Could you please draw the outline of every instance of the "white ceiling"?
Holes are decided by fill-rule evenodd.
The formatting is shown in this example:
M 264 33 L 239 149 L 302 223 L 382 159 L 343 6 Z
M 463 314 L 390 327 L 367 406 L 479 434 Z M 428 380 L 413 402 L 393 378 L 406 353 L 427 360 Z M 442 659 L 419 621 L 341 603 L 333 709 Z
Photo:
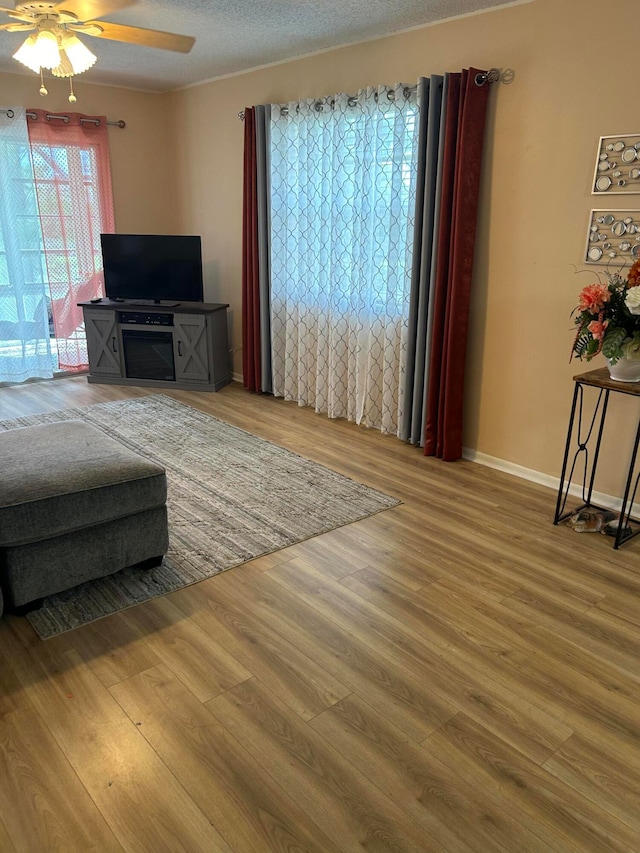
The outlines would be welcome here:
M 189 55 L 80 36 L 98 57 L 97 64 L 85 74 L 87 81 L 132 87 L 152 91 L 165 91 L 341 45 L 351 44 L 449 18 L 529 0 L 349 0 L 139 0 L 133 5 L 103 19 L 111 22 L 195 36 L 196 42 Z M 25 34 L 0 32 L 0 71 L 32 74 L 11 57 L 25 38 Z M 0 14 L 0 24 L 10 20 Z

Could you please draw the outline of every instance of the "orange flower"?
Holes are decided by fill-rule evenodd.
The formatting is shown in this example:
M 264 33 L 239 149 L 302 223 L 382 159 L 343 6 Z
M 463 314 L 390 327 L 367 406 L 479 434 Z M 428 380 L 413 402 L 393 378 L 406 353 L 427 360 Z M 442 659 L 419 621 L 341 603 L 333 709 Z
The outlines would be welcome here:
M 637 260 L 632 266 L 627 276 L 629 287 L 640 285 L 640 260 Z
M 599 313 L 604 307 L 604 303 L 608 302 L 610 298 L 609 289 L 605 284 L 595 283 L 584 287 L 579 296 L 579 307 L 581 311 L 587 311 L 594 315 Z
M 601 319 L 591 321 L 587 328 L 592 335 L 595 340 L 602 341 L 604 337 L 607 328 L 609 324 L 609 320 L 602 321 Z

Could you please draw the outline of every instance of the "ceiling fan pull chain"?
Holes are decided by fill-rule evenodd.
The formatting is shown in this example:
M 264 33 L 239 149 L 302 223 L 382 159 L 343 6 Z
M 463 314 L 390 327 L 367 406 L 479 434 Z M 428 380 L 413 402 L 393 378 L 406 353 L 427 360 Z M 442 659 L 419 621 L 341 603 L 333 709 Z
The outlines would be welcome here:
M 70 89 L 70 93 L 68 99 L 71 104 L 76 103 L 77 99 L 75 95 L 73 90 L 72 75 L 69 76 Z
M 39 94 L 42 96 L 46 96 L 48 94 L 48 90 L 45 86 L 43 76 L 43 70 L 41 66 L 40 70 L 41 86 L 39 90 Z

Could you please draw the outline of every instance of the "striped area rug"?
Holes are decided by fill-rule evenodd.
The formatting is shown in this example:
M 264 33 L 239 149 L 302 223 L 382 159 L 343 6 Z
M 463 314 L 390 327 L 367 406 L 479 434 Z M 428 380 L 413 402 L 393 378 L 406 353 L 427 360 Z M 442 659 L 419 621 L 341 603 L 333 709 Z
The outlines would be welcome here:
M 399 504 L 398 500 L 161 394 L 141 398 L 100 404 L 0 422 L 0 430 L 71 419 L 85 420 L 135 451 L 161 464 L 167 470 L 170 549 L 160 568 L 144 571 L 128 569 L 47 598 L 42 609 L 27 616 L 38 634 L 44 639 L 199 581 L 248 561 Z

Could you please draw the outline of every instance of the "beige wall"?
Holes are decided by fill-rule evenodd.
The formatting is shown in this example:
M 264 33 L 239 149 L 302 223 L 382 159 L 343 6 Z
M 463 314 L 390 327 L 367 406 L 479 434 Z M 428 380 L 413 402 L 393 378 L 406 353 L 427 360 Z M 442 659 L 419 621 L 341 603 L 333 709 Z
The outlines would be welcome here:
M 514 83 L 494 86 L 490 106 L 468 359 L 464 442 L 468 448 L 549 475 L 559 475 L 574 374 L 605 364 L 601 357 L 589 365 L 568 361 L 572 337 L 570 316 L 579 288 L 591 280 L 590 275 L 574 276 L 574 265 L 581 269 L 589 210 L 602 204 L 589 194 L 599 136 L 640 131 L 632 81 L 637 77 L 637 37 L 629 24 L 630 0 L 609 0 L 604 11 L 600 0 L 535 0 L 531 2 L 430 27 L 213 82 L 170 94 L 181 229 L 202 233 L 208 269 L 208 298 L 229 302 L 233 313 L 234 370 L 240 374 L 242 127 L 236 113 L 247 105 L 355 90 L 368 84 L 415 81 L 418 76 L 471 66 L 515 69 Z M 600 488 L 611 493 L 619 492 L 621 471 L 629 447 L 631 426 L 638 414 L 636 400 L 615 396 Z M 640 196 L 627 196 L 622 205 L 611 199 L 611 207 L 640 207 Z
M 124 120 L 128 126 L 124 129 L 109 127 L 110 154 L 116 223 L 117 230 L 126 233 L 170 233 L 176 229 L 175 206 L 171 201 L 175 194 L 170 180 L 172 171 L 168 161 L 168 139 L 167 116 L 164 108 L 165 96 L 150 94 L 119 88 L 87 84 L 80 78 L 74 86 L 78 100 L 73 107 L 68 101 L 68 81 L 52 79 L 47 80 L 48 95 L 43 98 L 38 93 L 39 81 L 36 75 L 6 74 L 0 72 L 0 106 L 18 105 L 63 112 L 71 110 L 91 115 L 106 115 L 109 120 Z

